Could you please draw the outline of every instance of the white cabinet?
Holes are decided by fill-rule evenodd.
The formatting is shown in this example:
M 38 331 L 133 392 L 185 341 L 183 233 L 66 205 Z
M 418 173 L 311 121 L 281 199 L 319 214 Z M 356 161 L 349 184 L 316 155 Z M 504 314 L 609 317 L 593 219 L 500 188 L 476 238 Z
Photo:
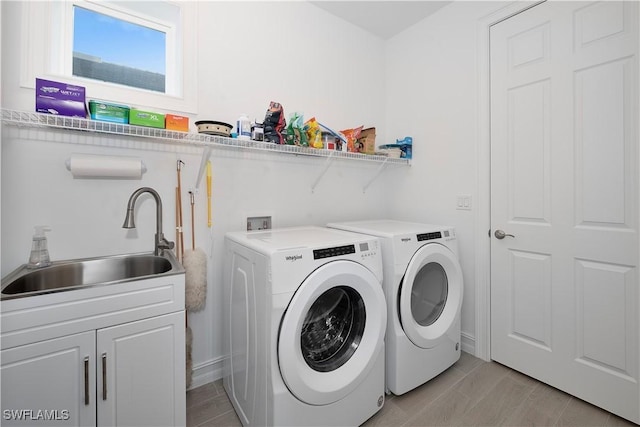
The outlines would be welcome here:
M 1 366 L 2 426 L 31 426 L 35 424 L 62 426 L 91 426 L 96 424 L 95 331 L 82 333 L 0 351 Z
M 4 350 L 0 353 L 1 361 L 3 426 L 23 426 L 36 424 L 74 426 L 166 426 L 185 425 L 185 369 L 184 312 L 170 314 Z
M 91 287 L 70 291 L 0 301 L 0 370 L 2 426 L 173 426 L 183 426 L 186 422 L 184 273 L 169 276 Z
M 98 396 L 97 412 L 98 426 L 162 426 L 185 425 L 185 323 L 184 312 L 180 312 L 103 329 L 97 331 L 97 347 L 98 368 L 97 392 Z

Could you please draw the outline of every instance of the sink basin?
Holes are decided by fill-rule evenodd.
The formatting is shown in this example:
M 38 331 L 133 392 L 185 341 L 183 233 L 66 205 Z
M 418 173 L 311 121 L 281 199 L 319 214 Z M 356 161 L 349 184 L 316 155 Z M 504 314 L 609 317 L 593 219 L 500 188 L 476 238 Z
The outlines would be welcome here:
M 167 275 L 184 273 L 184 269 L 177 261 L 170 251 L 164 251 L 163 255 L 158 256 L 151 254 L 132 254 L 53 262 L 50 266 L 37 269 L 29 269 L 24 265 L 17 269 L 2 280 L 1 299 L 6 299 L 75 289 L 82 287 L 117 283 L 162 275 Z

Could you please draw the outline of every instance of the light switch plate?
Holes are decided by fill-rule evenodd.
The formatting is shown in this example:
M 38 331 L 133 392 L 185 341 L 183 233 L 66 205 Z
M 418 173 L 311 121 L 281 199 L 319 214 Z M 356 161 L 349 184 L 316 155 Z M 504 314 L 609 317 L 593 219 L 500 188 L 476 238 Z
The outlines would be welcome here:
M 456 209 L 459 210 L 471 210 L 472 206 L 472 199 L 471 195 L 466 194 L 464 195 L 459 195 L 457 196 Z

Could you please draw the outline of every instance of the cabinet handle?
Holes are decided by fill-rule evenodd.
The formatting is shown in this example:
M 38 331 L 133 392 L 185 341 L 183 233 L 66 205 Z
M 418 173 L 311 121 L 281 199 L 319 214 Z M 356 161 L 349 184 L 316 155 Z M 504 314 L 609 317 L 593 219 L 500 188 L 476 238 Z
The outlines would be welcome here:
M 106 353 L 103 353 L 101 357 L 102 361 L 102 388 L 103 400 L 107 400 L 107 366 L 106 361 L 107 363 L 107 357 Z
M 84 358 L 84 403 L 85 405 L 89 405 L 90 401 L 89 400 L 89 358 L 88 356 Z

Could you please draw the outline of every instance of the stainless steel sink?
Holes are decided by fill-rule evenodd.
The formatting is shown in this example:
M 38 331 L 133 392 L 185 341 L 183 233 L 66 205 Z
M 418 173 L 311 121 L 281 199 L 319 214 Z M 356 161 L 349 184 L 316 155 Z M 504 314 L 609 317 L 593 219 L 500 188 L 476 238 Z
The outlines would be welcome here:
M 2 280 L 0 300 L 8 299 L 76 289 L 83 287 L 118 283 L 152 277 L 184 273 L 184 269 L 170 251 L 163 251 L 161 255 L 147 254 L 138 254 L 120 255 L 64 261 L 55 261 L 50 266 L 33 270 L 23 265 Z

